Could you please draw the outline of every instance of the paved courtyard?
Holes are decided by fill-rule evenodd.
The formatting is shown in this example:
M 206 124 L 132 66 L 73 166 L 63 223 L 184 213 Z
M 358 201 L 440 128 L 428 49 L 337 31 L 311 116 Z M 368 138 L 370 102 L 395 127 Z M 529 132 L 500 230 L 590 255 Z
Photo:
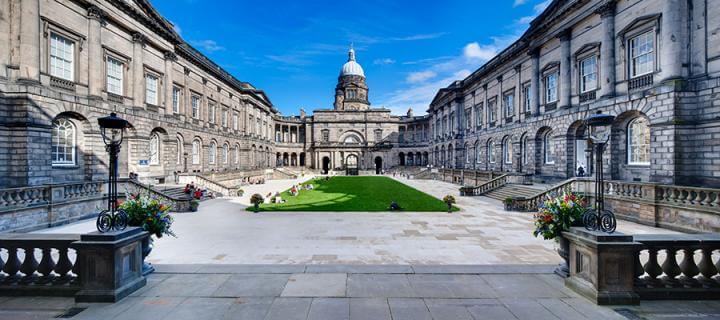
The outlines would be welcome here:
M 499 202 L 483 197 L 457 197 L 461 211 L 452 214 L 412 212 L 392 213 L 346 213 L 308 212 L 286 213 L 253 213 L 245 211 L 251 194 L 281 191 L 309 177 L 296 180 L 273 180 L 263 185 L 248 186 L 244 197 L 215 199 L 203 202 L 198 213 L 178 213 L 173 228 L 178 238 L 165 237 L 155 241 L 155 249 L 149 257 L 149 261 L 156 264 L 364 264 L 419 265 L 558 264 L 560 259 L 555 250 L 555 242 L 532 237 L 531 213 L 504 212 Z M 447 194 L 457 195 L 457 185 L 437 181 L 399 179 L 404 183 L 439 198 Z M 94 231 L 94 220 L 42 231 L 69 233 Z M 660 233 L 669 231 L 621 221 L 619 231 L 633 233 Z

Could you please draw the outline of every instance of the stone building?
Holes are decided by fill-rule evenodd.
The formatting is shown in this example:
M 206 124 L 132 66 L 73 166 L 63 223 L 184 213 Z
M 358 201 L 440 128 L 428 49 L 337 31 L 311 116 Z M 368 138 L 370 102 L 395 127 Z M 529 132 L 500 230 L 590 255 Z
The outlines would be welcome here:
M 179 172 L 243 172 L 248 175 L 262 174 L 257 169 L 272 167 L 274 150 L 272 134 L 277 111 L 263 91 L 235 78 L 186 43 L 146 0 L 123 1 L 79 0 L 6 0 L 0 2 L 0 154 L 0 188 L 17 187 L 105 179 L 107 157 L 96 120 L 113 112 L 131 122 L 120 156 L 120 174 L 137 173 L 144 181 L 161 182 Z
M 592 174 L 592 154 L 588 152 L 587 135 L 582 119 L 599 110 L 616 116 L 604 169 L 611 179 L 685 185 L 720 186 L 720 31 L 720 7 L 715 2 L 700 0 L 596 0 L 574 1 L 556 0 L 532 22 L 530 28 L 515 42 L 469 76 L 439 91 L 428 109 L 432 128 L 431 163 L 437 166 L 526 173 L 546 181 L 565 179 L 577 175 L 579 167 Z

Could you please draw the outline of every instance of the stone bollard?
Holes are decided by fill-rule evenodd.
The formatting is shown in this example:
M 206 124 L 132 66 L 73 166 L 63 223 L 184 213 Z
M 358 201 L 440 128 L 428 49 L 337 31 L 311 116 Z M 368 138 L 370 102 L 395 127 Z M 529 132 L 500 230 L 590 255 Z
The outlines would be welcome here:
M 616 232 L 612 234 L 596 231 L 591 231 L 578 227 L 574 227 L 568 232 L 563 232 L 563 236 L 570 241 L 569 252 L 569 265 L 570 275 L 565 281 L 565 285 L 580 294 L 601 305 L 639 304 L 640 297 L 634 289 L 634 277 L 636 258 L 636 254 L 642 244 L 633 241 L 633 236 Z
M 79 241 L 73 243 L 72 247 L 76 249 L 78 254 L 76 263 L 81 289 L 75 296 L 76 302 L 117 302 L 146 284 L 147 280 L 142 274 L 143 261 L 142 254 L 142 241 L 149 237 L 148 233 L 137 227 L 129 227 L 125 230 L 104 233 L 94 232 L 82 235 Z

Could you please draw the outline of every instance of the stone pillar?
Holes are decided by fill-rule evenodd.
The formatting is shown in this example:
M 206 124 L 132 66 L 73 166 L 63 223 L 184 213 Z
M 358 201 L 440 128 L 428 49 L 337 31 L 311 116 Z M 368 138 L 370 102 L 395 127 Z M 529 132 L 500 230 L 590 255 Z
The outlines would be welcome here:
M 488 87 L 487 83 L 483 85 L 484 95 L 483 105 L 484 111 L 483 119 L 484 123 L 483 126 L 486 130 L 489 124 L 489 116 L 488 95 Z
M 102 28 L 105 22 L 105 14 L 101 9 L 96 6 L 92 6 L 88 8 L 88 18 L 89 23 L 87 47 L 88 53 L 88 81 L 89 95 L 99 97 L 101 95 L 105 82 L 103 78 L 104 64 L 103 57 L 102 40 L 101 36 L 102 32 Z
M 531 60 L 531 74 L 530 97 L 530 110 L 533 115 L 539 115 L 539 110 L 540 102 L 539 104 L 540 92 L 539 88 L 540 82 L 540 71 L 539 62 L 540 48 L 535 48 L 530 50 Z
M 165 78 L 165 110 L 166 114 L 173 114 L 173 91 L 174 86 L 173 69 L 173 64 L 177 59 L 177 57 L 173 51 L 168 51 L 164 53 L 165 63 L 165 72 L 164 70 Z M 227 116 L 230 117 L 230 115 Z
M 523 98 L 522 95 L 522 81 L 521 77 L 522 73 L 522 64 L 519 64 L 514 68 L 516 73 L 516 81 L 514 97 L 514 114 L 517 115 L 516 121 L 520 121 L 520 115 L 522 111 Z
M 496 117 L 499 119 L 494 119 L 498 127 L 503 123 L 506 116 L 503 104 L 504 103 L 503 95 L 504 97 L 503 88 L 503 77 L 502 75 L 495 78 L 498 82 L 498 91 L 495 106 L 496 110 Z
M 566 29 L 559 34 L 560 44 L 560 77 L 559 82 L 560 86 L 559 91 L 559 107 L 564 108 L 569 108 L 571 105 L 571 55 L 570 51 L 571 31 L 570 29 Z
M 615 10 L 616 4 L 615 0 L 610 0 L 601 6 L 596 12 L 601 15 L 602 25 L 602 36 L 601 51 L 599 93 L 600 97 L 611 97 L 615 95 L 616 70 L 615 61 Z
M 599 231 L 588 231 L 580 227 L 573 227 L 570 231 L 562 233 L 563 237 L 569 242 L 568 263 L 570 274 L 565 281 L 566 286 L 600 305 L 639 304 L 639 295 L 634 291 L 635 263 L 639 263 L 637 256 L 642 244 L 633 241 L 633 236 L 620 233 L 607 234 Z
M 133 76 L 132 81 L 132 95 L 135 106 L 144 106 L 144 73 L 143 56 L 145 41 L 145 36 L 137 31 L 132 37 L 133 43 L 133 49 L 132 72 Z
M 686 32 L 687 26 L 684 22 L 687 9 L 687 0 L 664 0 L 662 10 L 661 41 L 660 45 L 656 44 L 656 48 L 660 48 L 660 54 L 659 58 L 661 74 L 661 81 L 667 81 L 683 77 L 683 65 L 686 60 L 683 54 L 684 45 L 687 41 L 687 36 Z
M 40 23 L 39 0 L 21 0 L 20 3 L 21 12 L 20 13 L 20 22 L 18 38 L 19 38 L 19 50 L 15 54 L 19 56 L 18 63 L 19 70 L 18 79 L 28 80 L 34 82 L 39 82 L 40 52 Z

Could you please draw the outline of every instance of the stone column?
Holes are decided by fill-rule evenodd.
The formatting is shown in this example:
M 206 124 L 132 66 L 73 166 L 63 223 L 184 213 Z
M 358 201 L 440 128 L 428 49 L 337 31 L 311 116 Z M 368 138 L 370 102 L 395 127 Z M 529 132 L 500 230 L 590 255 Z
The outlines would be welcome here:
M 615 0 L 610 0 L 601 6 L 596 12 L 601 15 L 602 25 L 601 61 L 599 89 L 599 93 L 600 97 L 611 97 L 615 95 L 616 70 L 615 61 L 615 10 L 616 4 Z
M 683 77 L 683 65 L 686 59 L 683 53 L 683 47 L 687 40 L 687 36 L 686 32 L 687 26 L 684 22 L 684 18 L 687 11 L 687 0 L 663 0 L 661 34 L 661 45 L 656 44 L 655 48 L 660 48 L 660 56 L 659 56 L 661 75 L 661 81 L 667 81 Z
M 521 77 L 522 69 L 522 64 L 519 64 L 514 68 L 516 73 L 516 82 L 514 98 L 514 114 L 517 115 L 516 121 L 519 121 L 522 108 L 522 102 L 524 101 L 522 95 L 522 81 Z
M 87 47 L 88 51 L 88 81 L 89 95 L 99 97 L 101 94 L 104 87 L 105 81 L 103 81 L 104 65 L 101 32 L 102 34 L 102 28 L 105 23 L 105 14 L 101 9 L 96 6 L 92 6 L 88 8 L 88 18 L 89 23 Z
M 132 90 L 132 95 L 135 106 L 144 106 L 144 94 L 143 90 L 144 78 L 143 52 L 145 43 L 145 36 L 138 32 L 133 34 L 133 65 L 132 69 L 133 79 Z
M 21 0 L 20 5 L 21 10 L 20 17 L 19 34 L 16 35 L 19 39 L 19 51 L 15 53 L 19 58 L 19 71 L 18 78 L 35 82 L 39 82 L 40 50 L 40 23 L 39 0 Z
M 564 108 L 569 108 L 571 104 L 571 55 L 570 51 L 571 29 L 566 29 L 559 34 L 561 59 L 560 64 L 560 77 L 559 81 L 560 85 L 559 92 L 559 107 Z
M 540 50 L 539 48 L 535 48 L 530 50 L 531 60 L 531 74 L 530 97 L 530 110 L 533 115 L 539 115 L 539 105 L 540 92 L 539 88 L 540 82 L 539 60 Z
M 177 59 L 177 57 L 173 51 L 168 51 L 164 53 L 165 63 L 165 101 L 165 110 L 166 114 L 173 114 L 173 91 L 174 86 L 173 69 L 173 64 Z

